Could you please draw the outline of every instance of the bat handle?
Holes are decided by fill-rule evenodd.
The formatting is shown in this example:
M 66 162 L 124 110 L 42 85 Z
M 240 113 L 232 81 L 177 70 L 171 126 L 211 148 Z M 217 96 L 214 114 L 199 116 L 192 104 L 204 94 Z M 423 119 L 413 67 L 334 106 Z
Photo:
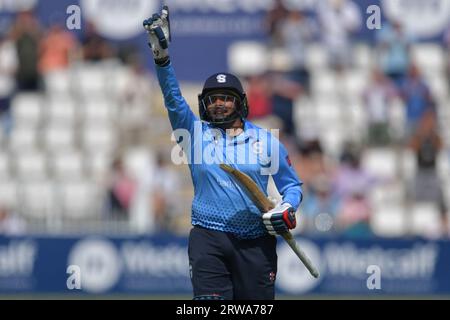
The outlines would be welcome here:
M 306 255 L 301 248 L 300 248 L 295 239 L 289 231 L 281 235 L 296 254 L 308 270 L 313 277 L 317 278 L 319 277 L 319 273 L 315 266 L 313 265 L 311 261 Z

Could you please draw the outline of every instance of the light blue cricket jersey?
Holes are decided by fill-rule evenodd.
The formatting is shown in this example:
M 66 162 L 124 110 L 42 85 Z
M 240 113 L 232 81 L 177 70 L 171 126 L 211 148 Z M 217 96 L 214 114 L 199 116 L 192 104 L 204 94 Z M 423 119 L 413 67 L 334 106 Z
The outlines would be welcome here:
M 286 149 L 279 141 L 266 130 L 258 127 L 248 121 L 244 121 L 244 132 L 235 137 L 229 137 L 223 130 L 215 128 L 208 123 L 201 121 L 192 111 L 182 96 L 173 68 L 170 63 L 167 67 L 156 66 L 157 75 L 164 97 L 165 105 L 168 111 L 171 125 L 178 143 L 186 153 L 194 187 L 194 196 L 192 204 L 192 224 L 215 230 L 231 233 L 242 239 L 249 239 L 261 236 L 267 233 L 261 218 L 261 213 L 244 191 L 231 176 L 219 167 L 219 163 L 226 163 L 250 176 L 267 196 L 267 188 L 270 172 L 278 189 L 283 198 L 283 202 L 287 202 L 297 209 L 302 199 L 302 183 L 297 176 L 290 163 Z

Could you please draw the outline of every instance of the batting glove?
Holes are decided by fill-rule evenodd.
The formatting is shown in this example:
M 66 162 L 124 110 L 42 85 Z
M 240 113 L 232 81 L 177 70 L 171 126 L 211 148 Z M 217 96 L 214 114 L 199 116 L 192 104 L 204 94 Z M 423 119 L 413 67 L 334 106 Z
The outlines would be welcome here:
M 160 15 L 156 13 L 150 18 L 143 21 L 143 25 L 147 32 L 148 36 L 148 43 L 152 51 L 155 62 L 159 65 L 164 65 L 168 63 L 169 59 L 169 54 L 168 50 L 169 44 L 171 40 L 170 29 L 169 10 L 168 6 L 164 6 Z
M 262 218 L 266 228 L 271 235 L 283 234 L 289 231 L 289 229 L 292 229 L 296 227 L 296 222 L 295 211 L 293 207 L 288 203 L 283 203 L 263 215 Z

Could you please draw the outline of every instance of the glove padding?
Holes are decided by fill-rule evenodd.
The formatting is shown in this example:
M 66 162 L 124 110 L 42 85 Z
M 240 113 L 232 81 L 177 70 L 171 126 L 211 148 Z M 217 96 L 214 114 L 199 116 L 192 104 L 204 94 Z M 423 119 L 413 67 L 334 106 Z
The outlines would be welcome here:
M 143 25 L 146 30 L 148 34 L 148 44 L 152 51 L 154 59 L 157 64 L 161 64 L 166 62 L 169 58 L 169 54 L 168 50 L 169 44 L 171 40 L 170 29 L 169 10 L 168 6 L 164 6 L 160 15 L 156 13 L 150 18 L 143 21 Z
M 296 222 L 295 211 L 293 207 L 288 203 L 283 203 L 263 215 L 262 218 L 266 228 L 271 235 L 283 234 L 289 231 L 289 229 L 292 229 L 296 227 Z

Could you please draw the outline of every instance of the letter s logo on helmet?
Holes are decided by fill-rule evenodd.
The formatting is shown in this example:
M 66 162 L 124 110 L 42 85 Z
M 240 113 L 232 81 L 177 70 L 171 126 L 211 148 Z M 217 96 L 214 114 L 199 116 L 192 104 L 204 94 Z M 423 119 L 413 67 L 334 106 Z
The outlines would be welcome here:
M 218 124 L 229 123 L 240 117 L 240 118 L 245 119 L 248 115 L 248 102 L 242 85 L 239 79 L 235 75 L 224 72 L 216 73 L 207 78 L 204 84 L 202 91 L 198 96 L 200 119 L 213 124 Z M 225 119 L 222 119 L 218 121 L 210 118 L 206 110 L 206 104 L 204 100 L 207 94 L 214 91 L 224 92 L 228 91 L 238 98 L 236 102 L 236 111 Z
M 222 74 L 218 74 L 216 78 L 218 83 L 225 83 L 226 81 L 226 75 Z

